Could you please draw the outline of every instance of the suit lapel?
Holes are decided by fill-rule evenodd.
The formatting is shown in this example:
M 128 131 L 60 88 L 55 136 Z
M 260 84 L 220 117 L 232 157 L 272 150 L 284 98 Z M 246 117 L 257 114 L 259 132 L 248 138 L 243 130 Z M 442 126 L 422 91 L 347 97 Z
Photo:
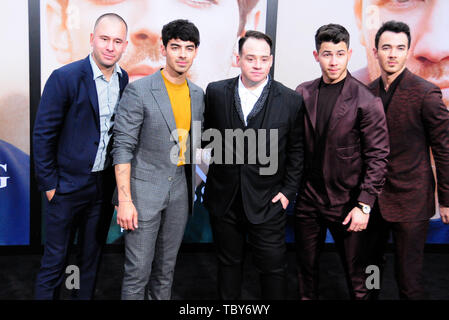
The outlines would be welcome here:
M 311 84 L 311 88 L 308 90 L 304 90 L 303 93 L 303 98 L 305 103 L 306 113 L 312 125 L 313 130 L 315 131 L 316 129 L 317 104 L 318 99 L 319 89 L 320 78 L 316 80 Z
M 398 106 L 402 107 L 407 105 L 408 104 L 404 104 L 404 97 L 408 97 L 409 95 L 407 92 L 410 90 L 409 85 L 412 82 L 408 79 L 411 74 L 409 70 L 405 68 L 403 77 L 400 81 L 393 95 L 389 105 L 387 109 L 387 113 L 389 113 L 390 109 L 394 108 L 394 110 Z M 380 85 L 380 81 L 379 80 L 379 84 L 377 87 L 378 92 L 380 90 L 379 85 Z
M 191 81 L 187 79 L 189 90 L 191 105 L 191 121 L 194 121 L 197 117 L 197 113 L 200 111 L 202 102 L 202 96 L 201 92 L 192 85 Z
M 328 132 L 332 131 L 335 127 L 339 120 L 345 115 L 348 110 L 350 105 L 348 101 L 352 98 L 351 86 L 352 78 L 348 72 L 342 91 L 337 100 L 334 107 L 329 120 L 328 127 Z
M 121 98 L 121 96 L 128 82 L 128 79 L 126 79 L 123 73 L 123 68 L 122 71 L 122 75 L 119 74 L 119 98 Z
M 263 128 L 270 128 L 270 125 L 272 121 L 272 117 L 269 117 L 270 114 L 278 112 L 278 110 L 270 110 L 270 108 L 272 108 L 276 109 L 276 107 L 283 103 L 280 90 L 279 89 L 278 83 L 274 80 L 272 80 L 271 84 L 266 101 L 264 104 L 266 109 L 268 109 L 266 112 L 262 111 L 263 109 L 259 112 L 264 112 L 264 115 L 262 120 L 256 129 Z
M 171 104 L 160 70 L 155 75 L 155 80 L 151 89 L 151 91 L 154 97 L 161 112 L 170 132 L 173 133 L 177 129 Z M 173 134 L 173 137 L 178 144 L 178 136 Z
M 374 91 L 373 93 L 376 97 L 380 97 L 380 76 L 379 78 L 375 80 L 374 86 L 373 89 L 374 87 Z
M 403 72 L 405 73 L 403 77 L 400 81 L 393 95 L 386 111 L 386 115 L 388 127 L 392 132 L 396 132 L 396 130 L 400 130 L 401 125 L 402 127 L 401 121 L 397 120 L 402 118 L 401 115 L 405 112 L 407 107 L 409 104 L 403 102 L 408 100 L 412 96 L 413 96 L 412 92 L 408 92 L 413 89 L 409 87 L 410 81 L 409 77 L 411 73 L 406 68 Z M 380 92 L 380 80 L 377 88 Z M 397 121 L 393 121 L 394 118 Z
M 202 92 L 198 88 L 194 87 L 191 81 L 187 79 L 188 87 L 189 87 L 190 101 L 191 107 L 190 105 L 191 114 L 190 131 L 188 137 L 187 144 L 188 148 L 185 154 L 187 163 L 196 164 L 196 151 L 201 145 L 201 138 L 202 122 L 199 127 L 194 126 L 194 121 L 200 121 L 202 117 L 201 113 L 202 109 L 203 100 L 203 96 Z M 193 179 L 195 179 L 194 172 L 192 172 Z
M 401 116 L 397 113 L 401 113 L 404 106 L 408 106 L 404 103 L 404 99 L 408 99 L 405 97 L 409 97 L 408 91 L 412 89 L 408 86 L 411 82 L 410 76 L 412 75 L 410 71 L 407 68 L 403 71 L 404 75 L 402 79 L 399 83 L 392 97 L 388 107 L 386 111 L 387 121 L 390 130 L 391 129 L 399 124 L 397 121 L 390 121 L 390 119 L 396 119 Z M 373 82 L 372 91 L 375 96 L 380 97 L 381 84 L 380 77 Z
M 83 74 L 82 80 L 87 90 L 87 93 L 92 106 L 95 117 L 95 121 L 98 128 L 99 128 L 99 108 L 98 97 L 95 82 L 93 79 L 93 73 L 89 58 L 89 55 L 88 57 L 84 59 L 84 63 Z
M 235 103 L 234 99 L 236 84 L 237 86 L 238 77 L 232 79 L 226 84 L 225 88 L 224 97 L 226 118 L 227 124 L 225 124 L 226 128 L 232 128 L 236 127 L 240 128 L 244 128 L 244 124 L 239 117 L 240 121 L 239 121 L 237 126 L 234 126 L 233 115 L 234 109 L 237 114 L 240 112 L 237 109 L 236 103 Z

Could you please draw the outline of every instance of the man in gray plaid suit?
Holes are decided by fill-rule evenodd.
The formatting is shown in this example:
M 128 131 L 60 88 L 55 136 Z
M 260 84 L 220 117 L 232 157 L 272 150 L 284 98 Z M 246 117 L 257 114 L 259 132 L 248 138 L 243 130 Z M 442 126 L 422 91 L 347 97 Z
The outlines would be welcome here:
M 125 230 L 125 267 L 121 299 L 145 299 L 145 293 L 148 299 L 170 299 L 173 276 L 177 255 L 183 236 L 189 212 L 193 210 L 195 166 L 190 159 L 195 159 L 196 148 L 199 141 L 200 130 L 193 130 L 201 123 L 204 106 L 202 89 L 185 78 L 196 55 L 199 44 L 199 33 L 195 25 L 186 20 L 174 20 L 163 27 L 161 52 L 166 58 L 166 66 L 154 74 L 147 76 L 128 85 L 118 107 L 114 130 L 113 156 L 117 185 L 116 201 L 117 209 L 117 223 Z

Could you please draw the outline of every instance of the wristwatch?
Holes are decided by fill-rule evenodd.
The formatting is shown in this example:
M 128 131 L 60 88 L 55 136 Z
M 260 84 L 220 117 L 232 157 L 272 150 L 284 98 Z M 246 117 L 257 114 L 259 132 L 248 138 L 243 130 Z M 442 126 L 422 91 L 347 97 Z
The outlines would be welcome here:
M 356 205 L 356 207 L 360 208 L 363 213 L 365 214 L 369 214 L 371 212 L 371 208 L 370 206 L 365 204 L 361 204 L 359 201 Z

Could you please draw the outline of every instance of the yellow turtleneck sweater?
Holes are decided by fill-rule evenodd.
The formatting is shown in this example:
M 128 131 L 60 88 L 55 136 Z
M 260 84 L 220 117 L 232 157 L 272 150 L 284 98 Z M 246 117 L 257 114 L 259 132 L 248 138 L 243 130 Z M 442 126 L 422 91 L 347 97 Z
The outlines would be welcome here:
M 186 81 L 181 84 L 175 84 L 171 82 L 164 76 L 163 70 L 161 73 L 167 90 L 174 116 L 177 129 L 178 136 L 180 148 L 180 152 L 179 157 L 178 166 L 185 165 L 185 160 L 186 144 L 188 136 L 190 130 L 191 120 L 191 105 L 189 88 Z

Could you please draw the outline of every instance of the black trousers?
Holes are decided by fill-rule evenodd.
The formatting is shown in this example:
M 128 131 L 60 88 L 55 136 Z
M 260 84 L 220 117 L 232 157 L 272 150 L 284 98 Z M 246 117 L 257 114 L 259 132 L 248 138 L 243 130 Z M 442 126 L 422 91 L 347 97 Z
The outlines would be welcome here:
M 66 194 L 56 192 L 51 201 L 47 202 L 46 219 L 46 238 L 43 255 L 35 286 L 35 299 L 59 299 L 60 286 L 63 282 L 70 247 L 74 239 L 75 232 L 78 231 L 78 243 L 79 251 L 77 257 L 77 266 L 79 270 L 79 289 L 73 289 L 71 296 L 75 299 L 89 300 L 93 298 L 102 247 L 105 242 L 113 213 L 113 208 L 111 201 L 114 185 L 112 170 L 108 170 L 91 174 L 88 184 L 80 190 Z
M 241 192 L 239 190 L 229 212 L 222 217 L 217 217 L 211 214 L 211 223 L 214 240 L 217 248 L 218 266 L 218 288 L 219 298 L 225 300 L 235 300 L 241 298 L 241 290 L 243 266 L 245 254 L 245 248 L 247 241 L 251 249 L 254 263 L 260 275 L 262 299 L 274 300 L 286 298 L 286 275 L 287 269 L 285 236 L 286 214 L 279 201 L 273 205 L 270 201 L 269 205 L 278 206 L 279 212 L 269 221 L 259 224 L 252 224 L 246 217 L 242 202 Z
M 385 262 L 384 254 L 391 233 L 393 237 L 395 277 L 398 285 L 400 299 L 415 300 L 420 300 L 426 298 L 425 290 L 423 284 L 423 277 L 422 273 L 423 267 L 424 250 L 429 224 L 429 220 L 409 222 L 388 222 L 382 216 L 376 203 L 373 209 L 372 218 L 368 225 L 368 232 L 370 259 L 370 264 L 378 266 L 381 272 L 381 278 L 383 278 Z M 377 299 L 381 289 L 373 291 L 373 299 Z
M 347 232 L 350 222 L 347 226 L 342 225 L 343 220 L 353 207 L 351 206 L 342 206 L 337 208 L 329 209 L 316 205 L 303 206 L 300 209 L 296 209 L 295 220 L 295 235 L 298 271 L 299 291 L 301 300 L 316 300 L 319 296 L 319 259 L 325 240 L 327 229 L 331 232 L 339 255 L 343 265 L 350 296 L 351 299 L 364 300 L 370 298 L 370 290 L 367 289 L 365 283 L 367 275 L 366 271 L 368 255 L 366 249 L 366 231 L 358 232 Z

